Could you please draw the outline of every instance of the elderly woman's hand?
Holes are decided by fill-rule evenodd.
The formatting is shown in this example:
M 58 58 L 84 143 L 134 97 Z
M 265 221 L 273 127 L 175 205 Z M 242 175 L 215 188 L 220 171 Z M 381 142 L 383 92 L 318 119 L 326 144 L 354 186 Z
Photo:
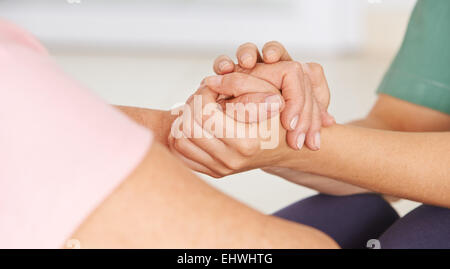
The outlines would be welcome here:
M 246 123 L 242 121 L 238 121 L 229 116 L 232 102 L 222 104 L 217 103 L 218 94 L 205 86 L 201 86 L 198 90 L 182 109 L 182 115 L 177 118 L 172 126 L 171 134 L 169 138 L 169 147 L 175 155 L 179 156 L 191 169 L 204 173 L 216 178 L 243 171 L 275 164 L 281 165 L 282 151 L 289 150 L 284 139 L 286 131 L 280 125 L 279 115 L 273 114 L 270 119 L 259 122 Z M 236 117 L 255 117 L 251 115 L 255 111 L 244 111 L 245 115 Z M 262 110 L 258 111 L 258 116 L 263 114 L 267 107 L 262 104 Z M 243 111 L 238 108 L 234 112 L 242 115 Z M 203 110 L 199 116 L 195 111 Z M 223 110 L 222 105 L 227 111 Z
M 258 64 L 249 74 L 241 73 L 234 73 L 206 78 L 197 92 L 190 98 L 183 110 L 183 115 L 175 121 L 169 141 L 169 146 L 175 154 L 180 156 L 192 169 L 215 177 L 219 177 L 251 169 L 272 166 L 282 165 L 287 152 L 292 150 L 287 145 L 286 140 L 286 130 L 281 127 L 279 114 L 275 113 L 283 109 L 284 103 L 279 93 L 280 88 L 296 89 L 302 84 L 307 91 L 311 91 L 311 83 L 307 77 L 303 80 L 298 80 L 298 63 L 290 62 L 281 62 L 272 65 Z M 304 143 L 291 137 L 287 141 L 293 143 L 298 151 Z M 243 99 L 247 93 L 252 93 L 252 98 L 255 102 Z M 221 100 L 221 96 L 234 97 Z M 267 99 L 279 101 L 266 103 Z M 264 114 L 271 112 L 270 119 Z M 201 114 L 194 115 L 200 109 L 202 110 Z

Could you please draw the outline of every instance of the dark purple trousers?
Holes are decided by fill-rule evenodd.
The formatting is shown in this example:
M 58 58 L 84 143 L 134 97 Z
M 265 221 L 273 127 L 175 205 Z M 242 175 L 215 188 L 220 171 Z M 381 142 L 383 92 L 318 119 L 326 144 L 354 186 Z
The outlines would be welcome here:
M 314 227 L 329 235 L 343 248 L 364 248 L 369 247 L 413 249 L 435 249 L 450 248 L 450 209 L 426 205 L 421 205 L 401 218 L 391 206 L 380 196 L 376 194 L 360 194 L 345 196 L 334 196 L 322 194 L 318 194 L 295 203 L 278 211 L 273 215 L 286 219 Z M 374 243 L 371 239 L 379 240 Z

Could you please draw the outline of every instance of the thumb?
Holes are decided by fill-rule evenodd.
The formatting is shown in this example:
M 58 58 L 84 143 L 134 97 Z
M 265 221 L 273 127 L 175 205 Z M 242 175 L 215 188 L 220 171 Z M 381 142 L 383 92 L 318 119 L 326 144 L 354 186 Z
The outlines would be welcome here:
M 280 94 L 276 93 L 267 93 L 247 93 L 234 98 L 224 99 L 217 101 L 221 106 L 223 111 L 230 117 L 238 121 L 248 123 L 261 122 L 279 114 L 284 109 L 284 100 Z

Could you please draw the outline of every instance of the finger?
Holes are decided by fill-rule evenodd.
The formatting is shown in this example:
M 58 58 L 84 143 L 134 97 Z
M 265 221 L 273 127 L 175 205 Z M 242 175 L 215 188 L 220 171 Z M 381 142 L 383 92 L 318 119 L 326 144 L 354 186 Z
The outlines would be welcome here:
M 334 125 L 336 122 L 335 118 L 327 112 L 323 113 L 322 111 L 321 116 L 321 118 L 323 127 L 328 127 Z
M 183 127 L 183 133 L 185 137 L 188 137 L 189 141 L 201 149 L 215 160 L 223 165 L 218 167 L 219 171 L 215 170 L 217 168 L 207 163 L 203 162 L 206 159 L 196 161 L 219 174 L 225 173 L 229 174 L 233 171 L 238 171 L 242 161 L 242 156 L 252 156 L 260 147 L 258 136 L 258 129 L 253 128 L 259 126 L 255 124 L 245 124 L 241 122 L 236 122 L 228 117 L 221 111 L 216 111 L 208 119 L 201 122 L 194 120 L 187 130 Z M 201 134 L 196 136 L 192 136 L 196 129 L 200 130 Z M 225 169 L 226 172 L 222 172 L 224 166 L 231 171 Z M 276 121 L 278 126 L 279 119 L 277 117 Z
M 184 137 L 175 139 L 174 144 L 174 149 L 186 158 L 191 160 L 206 167 L 213 172 L 220 175 L 225 175 L 231 172 L 231 170 L 225 167 L 213 159 L 209 154 L 205 152 L 194 144 L 188 139 Z
M 323 68 L 320 64 L 316 63 L 307 63 L 303 65 L 305 74 L 307 74 L 311 80 L 313 92 L 315 99 L 318 103 L 320 112 L 322 116 L 322 125 L 325 127 L 329 126 L 335 123 L 334 119 L 327 111 L 329 106 L 330 96 L 330 92 L 329 88 Z
M 234 71 L 235 65 L 232 59 L 229 57 L 225 55 L 218 56 L 215 60 L 213 67 L 213 69 L 215 73 L 220 75 L 229 73 Z
M 185 132 L 191 131 L 193 133 L 189 135 L 192 137 L 197 136 L 198 130 L 193 128 L 193 122 L 196 121 L 199 123 L 201 123 L 206 120 L 220 109 L 216 101 L 219 96 L 217 92 L 213 91 L 206 86 L 200 86 L 198 90 L 188 99 L 185 105 L 182 110 L 183 111 L 182 118 L 183 118 L 182 123 Z
M 253 76 L 248 74 L 234 72 L 234 73 L 216 76 L 211 76 L 204 79 L 203 84 L 205 86 L 217 93 L 235 97 L 248 93 L 278 93 L 279 91 L 277 87 L 266 81 Z
M 258 61 L 260 62 L 262 61 L 258 49 L 256 45 L 252 43 L 243 43 L 237 50 L 236 57 L 237 57 L 239 65 L 243 68 L 248 69 L 252 69 Z
M 223 108 L 219 108 L 217 103 L 215 102 L 217 94 L 206 86 L 199 88 L 183 109 L 182 120 L 183 133 L 188 137 L 202 137 L 202 128 L 208 124 L 214 125 L 214 130 L 209 136 L 224 137 L 223 130 L 227 132 L 231 132 L 228 137 L 239 137 L 237 132 L 242 130 L 246 133 L 254 132 L 255 124 L 246 125 L 242 122 L 249 121 L 255 122 L 255 117 L 250 115 L 258 114 L 257 119 L 265 119 L 270 118 L 266 115 L 270 113 L 270 117 L 278 115 L 277 111 L 273 109 L 273 103 L 269 106 L 265 103 L 263 107 L 272 109 L 270 112 L 265 111 L 256 105 L 250 107 L 257 108 L 256 112 L 249 110 L 249 107 L 239 102 L 236 107 L 230 106 L 234 104 L 227 104 Z M 222 127 L 228 124 L 233 123 L 235 118 L 237 121 L 238 128 L 231 126 Z M 175 129 L 180 130 L 180 123 L 177 122 Z M 202 127 L 194 128 L 197 127 L 196 123 L 200 124 Z M 278 100 L 282 102 L 282 98 L 274 98 Z M 224 112 L 225 111 L 231 116 L 226 116 Z M 270 95 L 267 99 L 274 99 Z M 240 110 L 243 106 L 244 110 Z M 279 107 L 277 104 L 275 107 Z M 278 121 L 278 116 L 276 120 Z
M 320 111 L 318 103 L 314 100 L 313 105 L 312 118 L 311 125 L 307 133 L 306 138 L 306 144 L 308 148 L 314 151 L 318 150 L 320 149 L 321 139 L 320 135 L 321 123 L 321 118 Z
M 302 111 L 305 99 L 303 87 L 303 72 L 302 65 L 297 62 L 287 62 L 285 61 L 272 64 L 257 64 L 249 73 L 250 75 L 266 81 L 275 86 L 276 88 L 281 89 L 282 95 L 285 101 L 285 107 L 281 116 L 281 120 L 283 127 L 287 130 L 293 130 L 298 122 L 300 112 Z
M 263 55 L 263 59 L 265 63 L 274 63 L 280 61 L 291 61 L 292 59 L 282 44 L 276 41 L 270 41 L 265 44 L 262 51 Z
M 274 115 L 277 115 L 284 107 L 284 101 L 279 94 L 279 90 L 274 86 L 266 81 L 247 74 L 239 73 L 233 73 L 220 76 L 215 76 L 204 78 L 204 85 L 208 88 L 222 95 L 234 96 L 236 98 L 219 102 L 223 106 L 222 109 L 231 117 L 239 121 L 246 122 L 256 122 L 270 118 Z
M 304 88 L 304 78 L 302 69 L 301 64 L 296 62 L 292 62 L 289 66 L 283 80 L 281 88 L 282 90 L 282 95 L 285 101 L 285 108 L 281 115 L 281 120 L 283 127 L 287 130 L 294 130 L 298 125 L 300 121 L 300 113 L 303 109 L 306 103 L 307 98 L 306 94 L 306 90 Z
M 252 123 L 259 122 L 277 116 L 284 107 L 284 101 L 278 90 L 269 85 L 271 90 L 277 91 L 274 93 L 253 93 L 241 95 L 235 98 L 218 100 L 216 104 L 218 93 L 205 86 L 201 86 L 188 100 L 185 107 L 183 107 L 183 127 L 185 127 L 185 132 L 189 132 L 188 136 L 195 137 L 198 132 L 198 128 L 194 128 L 192 122 L 202 123 L 206 121 L 215 121 L 215 119 L 210 120 L 210 117 L 223 114 L 224 113 L 233 119 L 239 122 Z M 220 121 L 225 122 L 225 115 Z M 266 82 L 262 81 L 267 85 Z
M 176 151 L 172 152 L 172 153 L 182 160 L 189 168 L 197 172 L 205 174 L 215 178 L 218 178 L 223 177 L 204 166 L 196 162 L 186 158 L 182 155 L 180 154 Z
M 288 131 L 286 136 L 287 142 L 290 147 L 294 149 L 302 149 L 303 145 L 306 138 L 307 131 L 309 130 L 312 120 L 313 103 L 311 85 L 309 79 L 305 75 L 304 80 L 304 88 L 305 100 L 303 108 L 297 125 L 293 131 Z
M 248 125 L 243 123 L 237 123 L 233 120 L 224 120 L 228 117 L 221 111 L 217 109 L 217 103 L 210 103 L 215 105 L 214 113 L 209 114 L 202 112 L 199 121 L 195 115 L 191 115 L 188 119 L 183 120 L 182 131 L 183 135 L 175 143 L 176 149 L 188 158 L 202 165 L 220 175 L 227 175 L 234 171 L 238 170 L 241 164 L 242 159 L 240 154 L 241 150 L 249 153 L 248 147 L 257 148 L 258 144 L 247 142 L 245 134 L 250 133 Z M 238 137 L 239 143 L 236 142 L 231 145 L 227 144 L 216 137 Z M 199 93 L 210 91 L 207 86 L 197 91 Z M 244 136 L 241 137 L 237 134 L 240 130 L 244 130 Z M 195 113 L 195 109 L 191 109 L 188 113 Z M 192 103 L 188 104 L 190 108 Z
M 171 137 L 172 142 L 169 142 L 169 148 L 174 155 L 180 159 L 191 169 L 198 172 L 209 175 L 216 178 L 220 177 L 221 176 L 215 173 L 211 170 L 204 166 L 200 164 L 185 157 L 181 154 L 175 149 L 173 143 L 174 143 L 174 139 L 175 138 Z
M 240 161 L 240 156 L 234 147 L 230 147 L 226 145 L 219 139 L 211 135 L 213 131 L 208 129 L 206 126 L 203 130 L 204 134 L 202 138 L 193 138 L 189 139 L 193 144 L 207 153 L 216 161 L 223 165 L 225 167 L 234 171 L 237 169 L 239 164 L 238 161 Z
M 204 138 L 210 141 L 200 140 L 190 138 L 190 141 L 196 144 L 194 141 L 204 142 L 202 149 L 215 159 L 219 160 L 229 168 L 233 167 L 234 171 L 235 166 L 227 166 L 226 164 L 234 163 L 239 160 L 239 156 L 252 156 L 256 150 L 260 148 L 259 140 L 258 125 L 255 123 L 245 123 L 237 121 L 223 113 L 223 111 L 216 110 L 211 116 L 207 113 L 207 116 L 204 116 L 200 127 L 200 121 L 194 120 L 188 130 L 182 132 L 187 136 L 190 137 Z M 230 148 L 235 150 L 238 154 L 225 159 L 221 158 L 231 154 L 225 154 Z M 223 145 L 218 144 L 216 145 L 210 144 L 215 138 L 219 138 L 216 143 L 223 143 Z M 196 132 L 194 130 L 201 130 L 201 134 L 196 136 L 191 135 Z M 267 128 L 272 131 L 270 124 L 268 124 Z M 278 126 L 279 119 L 277 116 L 276 121 Z M 215 155 L 219 152 L 219 156 Z
M 281 94 L 273 93 L 249 93 L 230 99 L 224 100 L 217 102 L 222 106 L 222 110 L 226 112 L 227 115 L 234 119 L 238 121 L 249 123 L 259 122 L 265 120 L 269 119 L 274 116 L 279 114 L 283 110 L 284 106 L 284 101 Z

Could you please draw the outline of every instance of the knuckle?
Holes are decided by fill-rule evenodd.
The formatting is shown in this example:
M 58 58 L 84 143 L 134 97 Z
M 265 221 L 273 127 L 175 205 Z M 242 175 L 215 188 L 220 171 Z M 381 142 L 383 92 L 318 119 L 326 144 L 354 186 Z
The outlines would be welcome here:
M 221 85 L 224 89 L 235 89 L 239 84 L 242 78 L 239 75 L 239 73 L 230 73 L 232 74 L 228 74 L 223 77 Z
M 176 150 L 182 153 L 183 151 L 184 153 L 185 146 L 185 142 L 183 138 L 178 138 L 180 139 L 175 139 L 173 145 Z
M 215 165 L 216 168 L 214 170 L 215 173 L 221 177 L 231 174 L 232 170 L 233 169 L 229 170 L 231 169 L 227 167 L 217 167 L 217 165 Z
M 240 96 L 238 99 L 239 103 L 247 104 L 251 102 L 249 95 L 242 95 L 244 96 Z
M 309 129 L 309 133 L 313 134 L 314 135 L 320 131 L 320 126 L 315 125 L 313 126 Z
M 243 163 L 241 159 L 234 158 L 229 160 L 225 163 L 225 164 L 227 168 L 232 170 L 233 171 L 237 170 L 243 167 Z
M 289 70 L 293 71 L 291 72 L 296 72 L 300 74 L 304 73 L 303 72 L 303 68 L 301 63 L 296 61 L 291 61 L 293 62 L 289 62 Z
M 300 124 L 296 131 L 299 133 L 307 133 L 309 129 L 309 123 L 302 123 L 304 124 Z
M 313 63 L 308 63 L 308 65 L 312 73 L 313 72 L 315 74 L 324 74 L 324 70 L 322 65 L 318 63 L 312 62 Z
M 298 124 L 297 130 L 300 132 L 305 133 L 309 130 L 312 122 L 312 118 L 310 117 L 304 117 L 300 120 L 300 124 Z
M 257 152 L 259 144 L 257 141 L 250 140 L 245 143 L 242 143 L 240 147 L 238 148 L 238 152 L 242 155 L 246 157 L 250 157 L 254 155 Z
M 211 91 L 208 86 L 201 86 L 194 94 L 193 96 L 198 95 L 204 95 L 210 92 Z
M 241 73 L 232 73 L 225 81 L 225 77 L 222 81 L 223 86 L 234 90 L 232 91 L 235 92 L 235 97 L 237 92 L 244 86 L 242 85 L 247 85 L 249 82 L 250 78 L 248 75 Z

